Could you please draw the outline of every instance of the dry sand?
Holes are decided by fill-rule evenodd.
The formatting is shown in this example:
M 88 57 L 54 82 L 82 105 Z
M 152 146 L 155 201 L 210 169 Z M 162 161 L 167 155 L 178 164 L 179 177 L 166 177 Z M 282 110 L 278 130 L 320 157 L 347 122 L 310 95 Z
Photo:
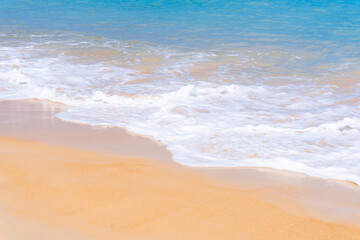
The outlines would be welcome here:
M 347 239 L 360 239 L 360 201 L 358 188 L 341 182 L 323 180 L 286 172 L 281 173 L 267 170 L 246 169 L 235 171 L 224 169 L 200 169 L 185 167 L 172 162 L 166 149 L 148 139 L 129 135 L 121 130 L 97 128 L 81 125 L 62 122 L 52 116 L 60 109 L 49 111 L 48 103 L 12 102 L 0 102 L 0 134 L 7 137 L 0 137 L 0 239 L 32 239 L 36 240 L 47 239 L 191 239 L 292 239 Z M 38 123 L 32 118 L 41 118 L 43 128 L 53 129 L 47 132 L 37 131 Z M 123 146 L 115 148 L 114 138 L 123 141 Z M 98 142 L 110 141 L 98 149 Z M 33 114 L 37 108 L 42 109 L 41 114 Z M 28 120 L 23 114 L 29 110 Z M 81 134 L 86 135 L 79 143 Z M 129 151 L 127 144 L 133 145 Z M 28 126 L 29 121 L 33 127 Z

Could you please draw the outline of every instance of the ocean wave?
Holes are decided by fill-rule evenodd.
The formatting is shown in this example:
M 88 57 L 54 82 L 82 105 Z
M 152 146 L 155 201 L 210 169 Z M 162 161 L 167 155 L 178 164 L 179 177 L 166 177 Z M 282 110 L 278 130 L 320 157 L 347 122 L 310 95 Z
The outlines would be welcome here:
M 339 61 L 339 68 L 324 67 L 324 63 L 314 54 L 310 57 L 285 49 L 278 50 L 228 49 L 188 50 L 157 46 L 142 42 L 119 41 L 74 35 L 38 34 L 40 35 L 4 35 L 17 41 L 0 40 L 0 97 L 16 99 L 45 99 L 70 105 L 69 111 L 58 114 L 61 119 L 93 124 L 124 127 L 135 133 L 149 136 L 167 145 L 175 161 L 192 166 L 225 166 L 232 167 L 243 166 L 266 167 L 302 172 L 316 176 L 342 179 L 360 183 L 360 125 L 359 102 L 360 91 L 358 87 L 356 64 L 344 64 Z M 319 63 L 304 67 L 317 59 Z

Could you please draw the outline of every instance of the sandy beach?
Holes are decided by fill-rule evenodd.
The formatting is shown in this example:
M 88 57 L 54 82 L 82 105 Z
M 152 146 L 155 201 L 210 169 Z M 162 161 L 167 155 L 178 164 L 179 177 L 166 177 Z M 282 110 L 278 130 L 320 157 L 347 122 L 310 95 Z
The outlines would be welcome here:
M 38 239 L 241 239 L 325 239 L 360 239 L 360 192 L 358 187 L 345 182 L 308 177 L 302 174 L 261 169 L 237 169 L 193 168 L 180 165 L 171 160 L 171 155 L 164 146 L 144 137 L 132 135 L 118 128 L 95 127 L 61 121 L 55 117 L 56 112 L 65 110 L 66 106 L 48 102 L 30 101 L 0 101 L 0 239 L 19 240 Z

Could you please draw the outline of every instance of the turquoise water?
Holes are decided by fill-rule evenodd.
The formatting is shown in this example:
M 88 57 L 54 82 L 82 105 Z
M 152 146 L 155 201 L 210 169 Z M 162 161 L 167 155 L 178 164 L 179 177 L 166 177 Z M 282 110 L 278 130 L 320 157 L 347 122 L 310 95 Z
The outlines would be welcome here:
M 247 43 L 251 41 L 273 41 L 285 44 L 297 44 L 305 42 L 324 41 L 328 44 L 358 44 L 360 39 L 360 1 L 248 1 L 229 1 L 223 0 L 187 1 L 183 0 L 175 1 L 145 1 L 141 0 L 125 1 L 97 1 L 93 0 L 71 1 L 41 1 L 37 0 L 27 1 L 7 1 L 1 0 L 0 5 L 1 14 L 0 19 L 3 28 L 23 28 L 29 30 L 55 30 L 76 31 L 98 36 L 118 39 L 147 41 L 155 43 L 197 47 Z
M 344 179 L 360 183 L 360 1 L 210 1 L 102 1 L 88 0 L 78 1 L 0 0 L 0 97 L 15 99 L 38 98 L 61 102 L 72 106 L 69 110 L 58 115 L 61 119 L 100 125 L 122 126 L 135 133 L 149 136 L 167 144 L 176 161 L 187 165 L 206 166 L 258 166 L 297 171 L 320 177 Z

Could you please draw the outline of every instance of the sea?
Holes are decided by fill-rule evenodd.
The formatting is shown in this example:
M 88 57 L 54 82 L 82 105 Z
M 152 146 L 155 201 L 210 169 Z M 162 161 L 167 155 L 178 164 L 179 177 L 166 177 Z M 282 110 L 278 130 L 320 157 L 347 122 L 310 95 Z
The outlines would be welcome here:
M 0 0 L 0 99 L 44 99 L 69 105 L 70 109 L 57 115 L 60 119 L 96 125 L 122 127 L 130 132 L 148 137 L 166 144 L 175 161 L 185 165 L 211 167 L 262 167 L 299 172 L 318 177 L 351 181 L 360 184 L 360 0 L 51 0 Z

